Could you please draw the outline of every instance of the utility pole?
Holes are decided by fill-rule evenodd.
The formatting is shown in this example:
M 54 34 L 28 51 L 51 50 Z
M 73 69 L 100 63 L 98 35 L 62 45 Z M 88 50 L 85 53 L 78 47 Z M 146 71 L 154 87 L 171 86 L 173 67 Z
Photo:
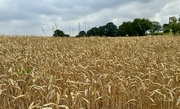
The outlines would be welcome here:
M 56 22 L 55 24 L 54 22 L 56 29 L 58 29 L 57 24 L 56 26 Z
M 14 32 L 14 36 L 17 31 L 17 27 L 16 27 Z M 41 27 L 42 27 L 42 26 L 41 25 Z
M 72 28 L 72 36 L 74 36 L 74 28 Z
M 71 35 L 71 26 L 70 28 L 70 37 Z
M 53 33 L 55 31 L 54 28 L 53 24 L 52 27 Z
M 61 25 L 61 31 L 63 31 L 63 27 Z
M 86 31 L 86 20 L 85 22 L 85 33 Z
M 80 22 L 78 22 L 78 26 L 79 32 L 81 31 L 80 24 Z

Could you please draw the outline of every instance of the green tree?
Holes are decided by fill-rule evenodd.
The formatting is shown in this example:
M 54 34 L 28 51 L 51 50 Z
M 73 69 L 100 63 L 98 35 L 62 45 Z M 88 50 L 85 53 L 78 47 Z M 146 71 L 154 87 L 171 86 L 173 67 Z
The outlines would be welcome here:
M 161 26 L 159 22 L 155 21 L 152 22 L 152 27 L 150 31 L 152 33 L 156 33 L 160 31 L 162 27 Z
M 68 37 L 69 35 L 64 34 L 64 32 L 60 30 L 56 29 L 54 32 L 53 36 L 56 37 Z
M 178 32 L 180 35 L 180 20 L 177 25 Z
M 76 37 L 82 37 L 86 36 L 86 32 L 83 30 L 84 31 L 80 31 Z
M 177 24 L 178 34 L 180 34 L 180 15 L 177 22 L 179 22 Z
M 169 24 L 163 24 L 163 33 L 169 33 L 170 32 L 170 28 Z
M 87 36 L 98 36 L 98 28 L 96 27 L 95 27 L 91 28 L 91 29 L 87 31 Z
M 118 29 L 116 25 L 115 25 L 111 22 L 107 23 L 106 25 L 98 27 L 99 28 L 95 27 L 94 27 L 89 30 L 88 30 L 86 35 L 89 36 L 118 36 Z
M 133 20 L 135 21 L 132 22 L 132 26 L 133 28 L 136 32 L 138 36 L 145 36 L 145 33 L 152 28 L 152 22 L 150 20 L 143 18 L 144 19 L 137 18 Z
M 170 29 L 173 34 L 177 34 L 179 30 L 177 29 L 179 28 L 178 25 L 178 21 L 176 17 L 174 16 L 169 18 L 169 23 Z
M 136 34 L 134 30 L 133 31 L 132 23 L 133 22 L 129 21 L 127 22 L 123 22 L 122 25 L 119 26 L 119 35 L 122 36 L 128 36 L 126 35 L 131 36 L 137 35 Z
M 98 29 L 98 35 L 101 36 L 105 36 L 105 32 L 104 34 L 105 30 L 105 26 L 100 26 Z
M 118 29 L 116 25 L 115 25 L 111 22 L 107 23 L 104 27 L 104 35 L 107 36 L 118 36 Z

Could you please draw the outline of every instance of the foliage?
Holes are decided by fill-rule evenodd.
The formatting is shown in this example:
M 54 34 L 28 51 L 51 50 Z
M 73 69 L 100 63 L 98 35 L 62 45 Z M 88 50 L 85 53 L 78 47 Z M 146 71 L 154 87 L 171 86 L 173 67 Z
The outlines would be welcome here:
M 144 19 L 137 18 L 133 20 L 135 21 L 132 22 L 132 26 L 135 31 L 136 31 L 134 35 L 137 36 L 135 35 L 141 36 L 145 36 L 146 31 L 150 30 L 152 27 L 152 22 L 150 20 L 143 18 Z
M 170 17 L 169 20 L 169 25 L 173 34 L 176 34 L 178 32 L 177 23 L 177 19 L 174 15 L 173 17 Z
M 115 25 L 111 22 L 107 23 L 104 27 L 104 35 L 107 36 L 117 36 L 118 34 L 118 30 L 116 25 Z
M 24 74 L 29 74 L 31 72 L 31 68 L 23 68 L 23 66 L 19 66 L 17 72 L 17 74 L 21 75 Z
M 149 34 L 155 36 L 162 35 L 164 34 L 162 32 L 156 32 Z
M 165 33 L 169 33 L 171 28 L 170 28 L 169 24 L 164 24 L 163 27 L 163 32 Z
M 128 21 L 129 22 L 123 22 L 122 25 L 119 26 L 119 35 L 122 36 L 134 36 L 135 35 L 135 31 L 134 31 L 132 26 L 132 22 Z
M 103 36 L 105 36 L 105 26 L 100 26 L 98 29 L 98 35 L 102 37 Z
M 79 32 L 77 36 L 75 37 L 80 37 L 87 36 L 85 37 L 94 36 L 104 36 L 108 37 L 117 36 L 144 36 L 148 34 L 155 35 L 161 35 L 163 29 L 163 33 L 167 33 L 180 34 L 180 18 L 178 19 L 175 17 L 170 17 L 169 19 L 169 23 L 167 24 L 163 24 L 163 26 L 161 26 L 159 22 L 155 21 L 150 21 L 149 19 L 141 18 L 136 18 L 132 21 L 123 22 L 122 24 L 117 27 L 113 22 L 109 22 L 106 24 L 102 26 L 96 27 L 94 27 L 88 30 L 87 33 L 84 30 Z M 55 30 L 53 36 L 56 37 L 61 36 L 59 37 L 70 36 L 65 34 L 64 33 L 64 32 L 60 30 L 56 29 L 58 30 Z
M 137 18 L 132 22 L 128 21 L 129 22 L 123 22 L 122 25 L 119 26 L 119 35 L 124 36 L 144 36 L 146 32 L 152 28 L 152 22 L 147 19 L 143 19 Z
M 98 27 L 100 28 L 94 27 L 87 31 L 87 36 L 117 36 L 118 34 L 118 30 L 116 25 L 115 25 L 111 22 L 107 23 L 106 25 L 102 26 Z
M 91 29 L 87 31 L 87 36 L 98 36 L 98 28 L 96 27 L 95 27 L 91 28 Z
M 151 33 L 158 33 L 161 29 L 162 28 L 159 22 L 155 21 L 153 21 L 152 24 L 152 28 L 150 30 Z
M 53 36 L 56 37 L 69 37 L 69 35 L 65 34 L 64 33 L 64 32 L 58 29 L 57 28 L 54 32 Z
M 82 37 L 86 36 L 86 32 L 83 30 L 84 31 L 80 31 L 76 37 Z
M 163 31 L 164 33 L 168 33 L 172 32 L 174 34 L 180 34 L 180 17 L 178 20 L 174 15 L 173 17 L 169 17 L 169 24 L 164 24 L 163 27 Z

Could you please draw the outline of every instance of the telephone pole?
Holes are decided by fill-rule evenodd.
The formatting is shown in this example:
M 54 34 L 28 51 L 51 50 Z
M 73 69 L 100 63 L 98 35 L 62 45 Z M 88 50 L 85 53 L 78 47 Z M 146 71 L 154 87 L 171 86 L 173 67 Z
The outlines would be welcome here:
M 79 32 L 81 31 L 80 22 L 78 22 L 78 26 Z

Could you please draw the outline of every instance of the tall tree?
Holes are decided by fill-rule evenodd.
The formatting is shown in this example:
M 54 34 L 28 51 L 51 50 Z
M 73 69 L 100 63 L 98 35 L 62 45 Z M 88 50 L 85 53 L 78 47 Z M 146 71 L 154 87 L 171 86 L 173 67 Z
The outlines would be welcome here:
M 116 25 L 115 25 L 111 22 L 107 23 L 104 27 L 104 35 L 107 36 L 117 36 L 118 34 L 118 29 Z
M 152 27 L 152 22 L 150 20 L 143 18 L 144 19 L 137 18 L 133 20 L 135 21 L 132 22 L 133 29 L 137 32 L 137 35 L 142 36 L 144 36 L 146 32 L 147 31 L 151 29 Z
M 177 34 L 179 30 L 177 29 L 179 28 L 178 25 L 178 21 L 176 17 L 174 16 L 172 17 L 170 17 L 169 20 L 169 25 L 171 29 L 171 31 L 173 34 Z
M 163 24 L 163 33 L 169 33 L 171 28 L 170 28 L 169 24 Z
M 136 35 L 136 33 L 133 29 L 132 26 L 132 22 L 130 21 L 126 22 L 123 22 L 122 25 L 119 26 L 119 35 L 122 36 L 132 36 Z
M 76 37 L 82 37 L 86 36 L 86 32 L 83 30 L 81 31 L 80 31 Z
M 155 33 L 160 31 L 162 27 L 161 26 L 159 22 L 155 21 L 152 22 L 152 27 L 150 31 L 151 33 Z
M 91 28 L 91 29 L 87 31 L 87 36 L 97 36 L 98 34 L 98 28 L 96 27 L 95 27 Z
M 98 29 L 98 35 L 101 36 L 105 36 L 105 26 L 100 26 Z
M 64 34 L 64 32 L 58 29 L 57 28 L 54 32 L 53 36 L 56 37 L 67 37 L 69 35 Z

